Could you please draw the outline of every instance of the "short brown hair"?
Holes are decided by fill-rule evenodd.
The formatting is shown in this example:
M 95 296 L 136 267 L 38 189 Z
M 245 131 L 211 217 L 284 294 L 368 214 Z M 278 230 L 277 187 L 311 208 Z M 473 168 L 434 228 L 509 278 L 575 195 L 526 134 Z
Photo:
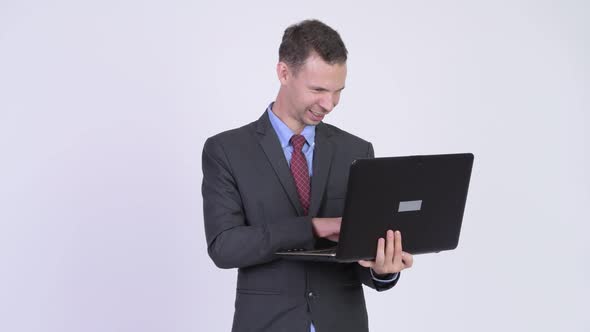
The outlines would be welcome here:
M 326 62 L 330 64 L 337 64 L 345 63 L 347 59 L 347 50 L 338 32 L 322 22 L 318 20 L 306 20 L 290 26 L 285 30 L 279 50 L 279 61 L 286 62 L 295 72 L 301 67 L 309 56 L 311 52 L 315 52 Z

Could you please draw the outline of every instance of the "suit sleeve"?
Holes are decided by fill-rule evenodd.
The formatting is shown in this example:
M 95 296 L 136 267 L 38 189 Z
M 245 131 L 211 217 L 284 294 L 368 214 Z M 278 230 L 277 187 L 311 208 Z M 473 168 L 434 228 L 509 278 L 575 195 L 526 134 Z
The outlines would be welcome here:
M 401 273 L 398 273 L 397 277 L 393 281 L 389 282 L 381 282 L 374 279 L 371 273 L 370 268 L 366 268 L 356 263 L 356 267 L 357 273 L 361 282 L 366 285 L 378 291 L 382 291 L 390 289 L 396 285 L 400 277 Z M 367 158 L 371 159 L 374 158 L 374 150 L 372 144 L 368 142 Z
M 240 268 L 265 263 L 276 259 L 274 253 L 281 248 L 312 248 L 314 241 L 312 226 L 310 217 L 287 217 L 291 220 L 284 222 L 264 222 L 252 224 L 247 222 L 242 199 L 229 162 L 222 145 L 218 140 L 211 138 L 205 142 L 202 157 L 202 165 L 203 175 L 202 190 L 205 230 L 209 255 L 216 265 L 221 268 Z

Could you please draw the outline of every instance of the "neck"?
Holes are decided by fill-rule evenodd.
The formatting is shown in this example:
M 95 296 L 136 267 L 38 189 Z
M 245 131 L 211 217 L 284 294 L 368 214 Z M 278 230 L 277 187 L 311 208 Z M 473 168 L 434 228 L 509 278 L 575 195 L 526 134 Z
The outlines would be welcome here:
M 272 108 L 272 112 L 284 123 L 286 124 L 288 128 L 292 130 L 296 134 L 301 134 L 306 125 L 300 123 L 296 120 L 289 116 L 289 106 L 287 102 L 281 96 L 280 91 L 275 101 Z

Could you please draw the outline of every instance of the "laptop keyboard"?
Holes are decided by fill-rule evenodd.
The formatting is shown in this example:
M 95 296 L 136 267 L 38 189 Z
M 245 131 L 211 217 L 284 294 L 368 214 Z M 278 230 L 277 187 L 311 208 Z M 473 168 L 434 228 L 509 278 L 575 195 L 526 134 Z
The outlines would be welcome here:
M 336 254 L 337 248 L 336 246 L 328 248 L 322 249 L 308 250 L 296 248 L 294 249 L 289 249 L 282 252 L 284 254 L 308 255 L 319 256 L 335 256 Z

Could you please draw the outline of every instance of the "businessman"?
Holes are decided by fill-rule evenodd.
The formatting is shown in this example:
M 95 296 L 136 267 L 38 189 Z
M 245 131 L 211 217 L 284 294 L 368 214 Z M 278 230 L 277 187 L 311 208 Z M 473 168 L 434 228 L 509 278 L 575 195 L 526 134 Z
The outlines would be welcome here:
M 378 291 L 390 289 L 399 281 L 401 271 L 412 266 L 413 256 L 403 251 L 400 233 L 391 229 L 378 242 L 375 260 L 348 264 L 309 262 L 281 259 L 273 254 L 280 249 L 327 247 L 338 241 L 349 167 L 354 159 L 375 157 L 371 143 L 322 121 L 335 108 L 345 87 L 347 50 L 338 32 L 318 20 L 307 20 L 291 26 L 285 30 L 279 50 L 279 60 L 276 70 L 280 86 L 276 99 L 268 106 L 259 119 L 242 127 L 224 132 L 207 139 L 202 154 L 203 181 L 202 186 L 205 228 L 209 255 L 219 268 L 238 268 L 233 331 L 262 331 L 325 332 L 368 331 L 368 321 L 362 283 Z M 226 287 L 216 283 L 212 281 L 213 287 Z

